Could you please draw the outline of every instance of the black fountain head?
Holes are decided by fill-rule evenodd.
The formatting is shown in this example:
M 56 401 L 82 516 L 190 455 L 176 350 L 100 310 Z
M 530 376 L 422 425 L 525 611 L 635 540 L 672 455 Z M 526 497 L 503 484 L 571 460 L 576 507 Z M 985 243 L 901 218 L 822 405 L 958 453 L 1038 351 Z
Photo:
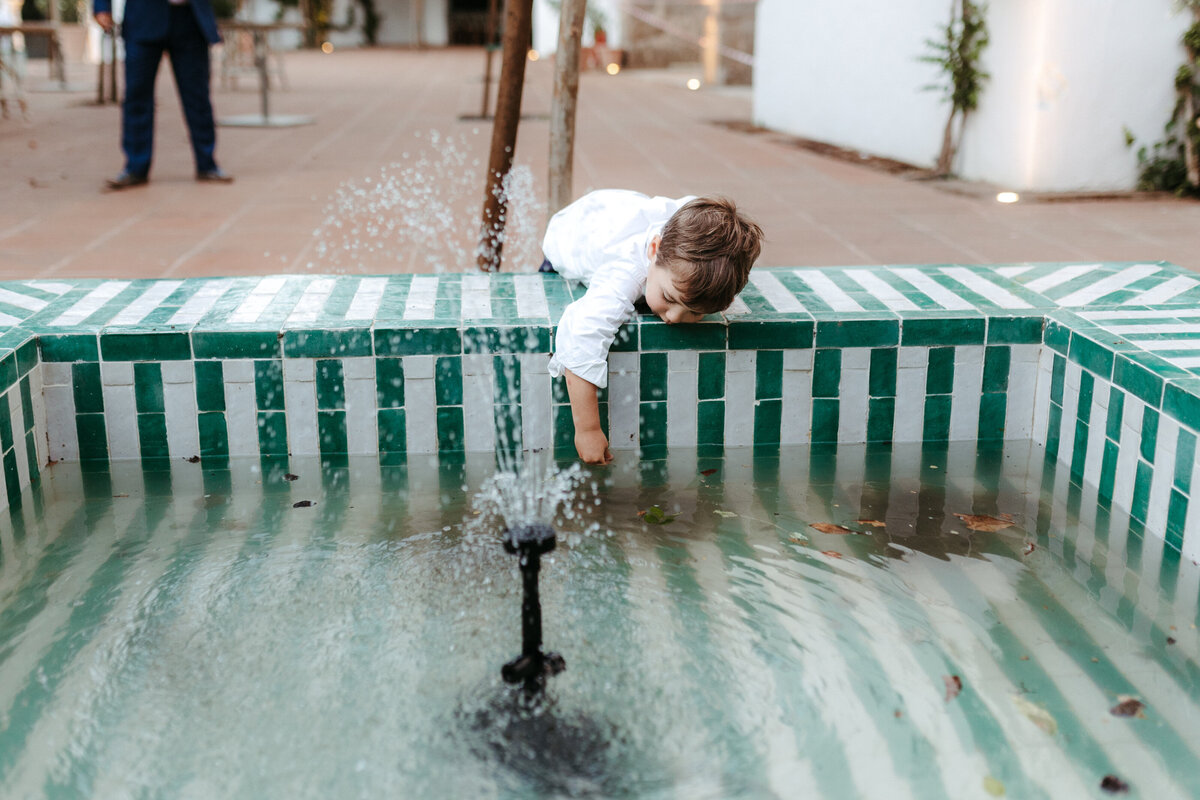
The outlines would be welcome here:
M 532 555 L 540 555 L 554 550 L 556 545 L 556 534 L 553 528 L 548 525 L 536 523 L 518 525 L 505 530 L 503 541 L 504 548 L 509 554 Z

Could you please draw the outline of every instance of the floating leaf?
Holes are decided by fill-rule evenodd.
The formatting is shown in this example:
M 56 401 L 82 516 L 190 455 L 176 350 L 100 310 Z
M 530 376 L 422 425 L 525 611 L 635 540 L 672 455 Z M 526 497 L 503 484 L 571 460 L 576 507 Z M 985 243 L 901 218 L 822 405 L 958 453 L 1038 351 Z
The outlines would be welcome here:
M 1111 794 L 1126 793 L 1129 791 L 1129 785 L 1118 777 L 1112 774 L 1104 776 L 1100 784 L 1100 788 L 1104 791 Z
M 201 460 L 200 456 L 196 455 L 191 456 L 185 459 L 188 463 L 199 463 Z
M 1006 788 L 1002 781 L 988 774 L 983 780 L 983 789 L 990 795 L 996 797 L 1003 797 L 1006 793 Z
M 667 515 L 659 506 L 655 505 L 646 510 L 638 512 L 645 523 L 661 525 L 670 523 L 675 519 L 677 515 Z
M 716 473 L 718 469 L 712 468 L 700 471 L 701 476 L 710 476 Z
M 310 500 L 302 500 L 294 503 L 292 508 L 299 508 L 310 507 L 314 505 L 314 502 Z
M 1019 695 L 1014 695 L 1013 700 L 1020 712 L 1038 727 L 1048 734 L 1054 736 L 1057 732 L 1057 723 L 1054 717 L 1044 708 L 1027 700 Z
M 859 519 L 855 521 L 858 524 L 881 528 L 886 526 L 885 522 L 877 520 L 863 519 Z
M 1023 555 L 1029 555 L 1034 552 L 1036 548 L 1036 544 L 1033 542 L 1026 542 L 1026 543 L 1023 549 Z
M 1172 645 L 1176 643 L 1176 639 L 1174 637 L 1168 636 L 1167 636 L 1165 641 L 1167 645 Z
M 958 696 L 962 689 L 962 683 L 961 678 L 957 675 L 944 675 L 943 679 L 945 686 L 945 701 L 948 702 Z
M 733 518 L 739 516 L 736 513 L 729 511 L 717 509 L 713 512 L 717 515 L 724 518 Z
M 1144 705 L 1141 701 L 1135 698 L 1126 696 L 1119 696 L 1119 702 L 1109 710 L 1111 714 L 1118 717 L 1130 717 L 1145 718 L 1145 714 L 1143 713 Z
M 840 559 L 843 557 L 841 553 L 837 551 L 831 550 L 822 550 L 821 553 L 832 558 Z
M 286 481 L 295 481 L 299 479 L 298 475 L 290 473 L 287 473 L 283 476 Z
M 954 516 L 959 518 L 972 530 L 986 532 L 995 532 L 1013 525 L 1012 518 L 1004 519 L 983 515 L 971 515 L 955 513 Z
M 831 523 L 810 523 L 809 527 L 811 527 L 823 533 L 842 535 L 851 534 L 855 531 L 845 527 Z

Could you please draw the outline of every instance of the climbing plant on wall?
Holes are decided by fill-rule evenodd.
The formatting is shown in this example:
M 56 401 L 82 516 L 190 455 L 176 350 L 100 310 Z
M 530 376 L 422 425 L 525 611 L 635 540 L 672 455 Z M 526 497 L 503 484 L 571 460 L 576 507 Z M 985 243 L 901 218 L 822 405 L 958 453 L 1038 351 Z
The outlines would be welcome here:
M 1143 146 L 1137 151 L 1140 170 L 1138 189 L 1172 191 L 1181 195 L 1200 195 L 1200 84 L 1197 79 L 1200 68 L 1200 0 L 1179 0 L 1179 9 L 1191 11 L 1192 23 L 1183 35 L 1181 41 L 1185 54 L 1185 60 L 1175 72 L 1176 102 L 1164 129 L 1165 138 L 1149 147 Z M 1133 139 L 1127 134 L 1127 141 L 1132 147 Z
M 944 129 L 942 145 L 935 170 L 937 176 L 950 176 L 967 116 L 977 109 L 980 95 L 984 85 L 990 76 L 980 68 L 981 55 L 990 41 L 985 18 L 987 5 L 969 0 L 952 0 L 950 20 L 941 31 L 941 38 L 925 40 L 929 52 L 920 60 L 939 66 L 943 74 L 941 82 L 928 85 L 924 89 L 941 91 L 950 103 L 951 110 Z M 957 121 L 958 139 L 954 136 Z

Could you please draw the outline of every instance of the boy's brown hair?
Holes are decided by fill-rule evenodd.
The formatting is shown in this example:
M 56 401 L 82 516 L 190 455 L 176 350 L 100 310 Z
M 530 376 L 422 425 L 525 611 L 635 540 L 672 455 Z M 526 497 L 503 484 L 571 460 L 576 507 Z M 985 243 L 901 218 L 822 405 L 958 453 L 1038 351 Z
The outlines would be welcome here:
M 656 259 L 657 263 L 671 269 L 680 302 L 692 310 L 705 313 L 713 313 L 727 309 L 747 283 L 750 270 L 760 252 L 763 233 L 758 225 L 738 212 L 733 202 L 723 197 L 701 197 L 686 203 L 667 222 L 662 231 Z

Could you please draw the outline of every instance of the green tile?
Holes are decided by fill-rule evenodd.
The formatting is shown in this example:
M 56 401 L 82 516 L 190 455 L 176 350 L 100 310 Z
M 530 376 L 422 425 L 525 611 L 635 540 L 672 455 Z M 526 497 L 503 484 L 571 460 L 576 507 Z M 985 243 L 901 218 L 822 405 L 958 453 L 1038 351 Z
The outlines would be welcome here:
M 462 452 L 465 448 L 465 440 L 463 410 L 461 406 L 439 406 L 437 410 L 437 428 L 438 452 Z
M 25 442 L 26 458 L 28 470 L 31 477 L 31 484 L 36 484 L 40 479 L 41 464 L 39 464 L 34 433 L 32 430 L 25 434 Z
M 22 407 L 22 420 L 23 426 L 20 432 L 24 433 L 34 429 L 36 422 L 33 409 L 32 397 L 30 380 L 27 375 L 20 380 L 20 388 Z
M 57 362 L 98 361 L 99 357 L 98 337 L 94 334 L 65 334 L 59 335 L 43 334 L 38 337 L 38 343 L 42 361 Z
M 265 331 L 193 331 L 191 335 L 194 355 L 198 359 L 268 359 L 281 357 L 280 333 Z
M 952 395 L 931 395 L 926 398 L 924 412 L 923 442 L 940 442 L 949 440 L 949 431 L 952 403 Z
M 812 413 L 811 442 L 816 443 L 836 443 L 838 439 L 840 406 L 840 401 L 836 399 L 815 398 L 812 402 Z
M 169 458 L 165 413 L 138 413 L 137 418 L 141 459 L 164 459 Z
M 1070 465 L 1071 476 L 1081 478 L 1084 472 L 1089 434 L 1089 427 L 1083 419 L 1077 418 L 1076 420 Z
M 1179 491 L 1172 489 L 1169 502 L 1165 538 L 1167 544 L 1176 550 L 1181 550 L 1184 536 L 1188 502 L 1188 498 Z
M 574 427 L 570 405 L 561 404 L 554 406 L 554 448 L 556 456 L 568 455 L 572 457 L 576 454 L 574 443 Z
M 16 384 L 18 376 L 16 357 L 14 350 L 9 352 L 0 357 L 0 392 L 4 391 Z
M 1163 395 L 1162 410 L 1193 430 L 1200 430 L 1200 381 L 1194 380 L 1186 382 L 1174 382 L 1167 384 Z
M 436 359 L 435 366 L 435 390 L 436 402 L 438 406 L 455 406 L 463 404 L 462 360 L 461 356 L 444 356 Z M 457 448 L 449 449 L 461 449 L 461 445 Z
M 1069 355 L 1070 359 L 1084 368 L 1108 380 L 1112 375 L 1114 356 L 1113 352 L 1105 347 L 1075 332 L 1071 337 Z
M 1007 394 L 1002 392 L 986 392 L 981 396 L 977 438 L 981 441 L 996 441 L 1005 439 L 1007 406 Z
M 134 362 L 134 383 L 136 406 L 138 413 L 160 413 L 165 412 L 161 362 Z
M 260 455 L 269 456 L 284 456 L 288 455 L 287 417 L 285 411 L 258 411 L 257 416 L 257 426 L 259 450 Z
M 645 401 L 662 401 L 667 399 L 667 384 L 668 362 L 666 353 L 641 353 L 639 361 L 640 391 L 640 400 Z
M 76 413 L 87 413 L 104 412 L 104 407 L 99 362 L 80 362 L 72 364 L 72 380 Z
M 728 349 L 806 349 L 813 347 L 815 323 L 811 320 L 761 322 L 745 321 L 729 321 L 728 330 Z
M 205 457 L 227 457 L 229 453 L 229 446 L 226 419 L 224 411 L 201 411 L 198 415 L 198 428 L 200 447 L 200 456 Z
M 667 443 L 667 402 L 640 402 L 639 407 L 639 445 L 641 449 L 664 447 Z
M 1142 366 L 1135 363 L 1123 355 L 1118 355 L 1115 360 L 1113 374 L 1113 382 L 1151 406 L 1157 409 L 1163 403 L 1164 384 L 1162 379 Z
M 815 350 L 813 368 L 812 389 L 814 398 L 838 398 L 840 393 L 842 351 L 838 349 L 831 349 L 823 348 Z
M 725 393 L 726 357 L 725 352 L 707 352 L 699 354 L 697 388 L 699 400 L 713 400 L 723 398 Z
M 1077 398 L 1076 417 L 1081 420 L 1086 424 L 1090 423 L 1091 413 L 1093 398 L 1095 379 L 1089 372 L 1081 372 L 1079 392 Z
M 39 360 L 39 349 L 37 339 L 35 336 L 30 335 L 28 339 L 16 348 L 17 366 L 19 375 L 24 376 L 32 369 L 36 366 Z
M 639 349 L 639 332 L 640 326 L 636 324 L 630 323 L 622 326 L 618 329 L 613 342 L 610 348 L 610 352 L 637 352 Z
M 259 411 L 283 411 L 285 407 L 284 385 L 282 360 L 274 359 L 254 361 L 256 406 Z
M 551 350 L 551 329 L 546 326 L 482 326 L 466 328 L 463 332 L 462 344 L 464 353 L 545 353 Z
M 1109 397 L 1106 424 L 1106 437 L 1116 442 L 1120 442 L 1121 426 L 1123 419 L 1123 410 L 1125 393 L 1112 386 Z
M 493 357 L 493 403 L 500 405 L 518 405 L 522 402 L 520 361 L 513 355 L 498 355 Z
M 348 444 L 346 422 L 346 412 L 339 410 L 319 410 L 317 413 L 319 450 L 322 456 L 341 455 L 348 453 Z
M 1008 388 L 1008 379 L 1011 367 L 1011 347 L 1006 345 L 989 345 L 985 351 L 982 390 L 986 392 L 1006 392 Z
M 197 361 L 194 366 L 197 407 L 199 412 L 214 411 L 224 411 L 226 407 L 223 373 L 223 365 L 221 361 Z
M 889 442 L 893 440 L 895 408 L 895 397 L 871 397 L 868 402 L 867 438 L 868 442 Z
M 373 335 L 376 356 L 433 355 L 454 355 L 462 353 L 462 336 L 458 328 L 430 328 L 419 328 L 376 329 Z
M 1140 449 L 1141 457 L 1150 464 L 1154 464 L 1154 459 L 1157 439 L 1159 416 L 1158 411 L 1148 407 L 1144 410 L 1141 428 Z
M 520 404 L 495 404 L 494 409 L 494 433 L 497 451 L 504 453 L 519 453 L 523 448 L 523 437 L 522 410 Z M 606 419 L 607 415 L 602 415 L 602 419 Z
M 987 344 L 1040 344 L 1043 340 L 1043 329 L 1046 321 L 1042 315 L 1027 317 L 992 316 L 987 319 Z
M 949 347 L 930 348 L 927 373 L 926 390 L 927 395 L 948 394 L 953 391 L 955 359 L 955 348 Z
M 1149 464 L 1139 460 L 1137 465 L 1133 496 L 1131 504 L 1131 516 L 1135 519 L 1144 523 L 1147 519 L 1150 492 L 1153 475 L 1153 467 Z
M 1176 457 L 1174 479 L 1173 485 L 1182 492 L 1190 494 L 1190 487 L 1194 465 L 1196 442 L 1196 435 L 1181 427 L 1178 433 L 1176 448 Z
M 18 508 L 21 504 L 21 491 L 18 467 L 14 451 L 9 451 L 4 454 L 3 460 L 7 498 L 11 508 Z
M 557 404 L 570 402 L 569 395 L 565 379 L 562 375 L 551 379 L 552 402 Z
M 782 398 L 783 352 L 776 350 L 759 350 L 756 356 L 756 364 L 755 399 L 761 400 Z
M 1053 356 L 1052 371 L 1052 378 L 1050 399 L 1054 403 L 1062 404 L 1065 379 L 1065 369 L 1066 363 L 1064 358 L 1058 355 Z
M 318 410 L 333 410 L 345 408 L 345 391 L 344 372 L 342 362 L 337 359 L 318 359 L 315 363 L 315 387 Z M 346 451 L 328 451 L 341 453 Z
M 105 417 L 103 413 L 76 413 L 76 424 L 81 460 L 87 461 L 108 459 L 108 452 Z
M 338 358 L 371 356 L 373 353 L 371 331 L 363 328 L 343 329 L 332 328 L 326 329 L 288 330 L 283 332 L 283 352 L 286 357 L 295 358 Z
M 0 395 L 0 453 L 4 452 L 13 447 L 14 443 L 14 438 L 10 406 L 7 395 Z
M 901 324 L 901 344 L 905 346 L 968 345 L 982 344 L 985 340 L 986 324 L 986 317 L 937 317 L 935 318 L 905 318 Z
M 1049 410 L 1049 419 L 1046 437 L 1045 450 L 1046 458 L 1052 462 L 1056 460 L 1058 455 L 1061 433 L 1061 425 L 1062 409 L 1058 404 L 1051 402 Z
M 753 442 L 755 446 L 770 445 L 778 445 L 781 437 L 782 399 L 761 399 L 754 406 L 754 423 Z
M 871 351 L 869 378 L 869 396 L 875 398 L 895 397 L 896 390 L 898 350 L 894 348 L 876 348 Z
M 100 347 L 103 359 L 109 361 L 157 361 L 188 360 L 192 358 L 191 346 L 189 334 L 185 332 L 163 332 L 159 333 L 105 333 L 100 336 Z
M 639 327 L 642 350 L 712 350 L 721 349 L 726 346 L 726 335 L 727 329 L 724 324 L 703 322 L 692 324 L 669 325 L 661 322 L 642 323 Z
M 1058 321 L 1051 319 L 1047 319 L 1043 331 L 1044 343 L 1060 354 L 1066 355 L 1069 351 L 1070 337 L 1070 329 Z
M 816 325 L 816 346 L 820 348 L 841 347 L 880 347 L 893 346 L 899 344 L 900 323 L 898 319 L 818 319 Z
M 403 408 L 395 407 L 381 407 L 377 414 L 379 452 L 384 453 L 398 453 L 406 451 L 406 429 L 405 412 Z
M 1119 446 L 1113 441 L 1105 441 L 1098 491 L 1100 497 L 1111 500 L 1115 483 L 1115 477 L 1119 450 Z
M 395 409 L 402 408 L 405 403 L 403 362 L 402 358 L 390 358 L 382 357 L 375 359 L 377 404 L 379 409 Z
M 723 400 L 703 400 L 698 403 L 697 440 L 698 445 L 704 445 L 708 446 L 724 444 L 724 432 L 725 404 Z

